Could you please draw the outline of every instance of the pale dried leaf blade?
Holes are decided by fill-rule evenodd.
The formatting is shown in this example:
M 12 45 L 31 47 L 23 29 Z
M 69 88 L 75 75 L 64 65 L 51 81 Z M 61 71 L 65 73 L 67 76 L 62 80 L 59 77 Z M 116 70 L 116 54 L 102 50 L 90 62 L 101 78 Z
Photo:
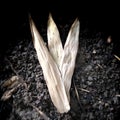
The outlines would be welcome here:
M 62 59 L 60 70 L 61 70 L 62 78 L 64 82 L 65 90 L 66 88 L 66 93 L 68 97 L 69 101 L 70 99 L 69 91 L 71 86 L 71 81 L 74 71 L 76 59 L 78 49 L 79 43 L 79 37 L 80 23 L 78 19 L 76 19 L 72 25 L 69 31 L 66 42 L 64 48 L 64 53 Z
M 12 95 L 16 88 L 12 88 L 12 89 L 5 91 L 1 98 L 2 101 L 5 101 L 9 99 Z
M 57 27 L 53 19 L 51 14 L 49 14 L 48 25 L 47 31 L 48 43 L 49 50 L 52 56 L 56 63 L 57 63 L 58 67 L 60 66 L 61 58 L 63 53 L 63 49 L 62 42 L 61 41 L 59 32 Z
M 46 46 L 45 45 L 43 40 L 36 28 L 34 23 L 33 22 L 32 20 L 31 23 L 31 31 L 33 35 L 34 42 L 34 46 L 36 50 L 39 62 L 42 68 L 45 80 L 46 80 L 47 85 L 50 95 L 51 98 L 53 103 L 56 107 L 59 112 L 61 113 L 68 112 L 70 109 L 70 107 L 68 99 L 66 95 L 66 94 L 63 82 L 62 81 L 60 72 L 57 65 L 51 56 Z
M 18 79 L 18 76 L 12 76 L 12 77 L 4 82 L 1 87 L 4 88 L 5 87 L 9 87 L 17 81 L 18 81 L 19 77 Z
M 11 78 L 7 80 L 2 84 L 1 88 L 5 88 L 6 90 L 2 96 L 1 99 L 2 100 L 4 101 L 9 99 L 13 94 L 13 91 L 14 93 L 21 84 L 22 86 L 23 81 L 17 76 L 12 76 Z

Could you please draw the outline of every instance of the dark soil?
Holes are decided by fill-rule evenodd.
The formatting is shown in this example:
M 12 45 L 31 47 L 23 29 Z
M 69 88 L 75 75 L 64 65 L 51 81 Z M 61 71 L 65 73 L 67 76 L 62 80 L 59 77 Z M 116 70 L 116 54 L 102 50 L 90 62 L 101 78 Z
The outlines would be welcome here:
M 71 110 L 67 113 L 62 114 L 58 113 L 51 100 L 48 91 L 46 84 L 44 79 L 42 70 L 37 58 L 36 53 L 31 38 L 31 33 L 30 33 L 27 20 L 23 22 L 21 26 L 18 30 L 16 36 L 11 36 L 9 38 L 15 37 L 15 40 L 11 40 L 7 46 L 1 51 L 0 58 L 0 87 L 2 83 L 11 77 L 17 74 L 22 77 L 25 82 L 27 86 L 21 85 L 12 95 L 8 100 L 4 101 L 0 101 L 0 120 L 43 120 L 42 116 L 39 113 L 32 105 L 33 105 L 49 117 L 50 120 L 119 120 L 120 102 L 120 60 L 115 57 L 115 55 L 120 57 L 120 45 L 119 38 L 116 37 L 115 34 L 112 34 L 114 30 L 109 32 L 109 29 L 106 29 L 109 24 L 104 29 L 97 23 L 91 22 L 91 19 L 88 19 L 88 21 L 84 21 L 84 19 L 81 19 L 81 24 L 79 40 L 79 48 L 76 62 L 76 66 L 72 81 L 72 84 L 70 92 L 71 94 Z M 58 14 L 55 19 L 60 32 L 63 44 L 64 45 L 67 34 L 70 27 L 76 15 L 70 18 L 64 19 L 64 17 L 58 17 Z M 33 17 L 36 22 L 38 28 L 46 43 L 47 41 L 46 30 L 47 14 L 42 20 L 39 24 L 40 19 L 35 13 Z M 5 91 L 4 89 L 0 88 L 0 98 Z M 77 91 L 78 93 L 79 96 L 77 96 Z M 12 64 L 13 70 L 11 67 Z M 108 40 L 110 37 L 110 41 Z M 13 27 L 17 28 L 16 26 Z M 8 59 L 10 62 L 9 64 Z

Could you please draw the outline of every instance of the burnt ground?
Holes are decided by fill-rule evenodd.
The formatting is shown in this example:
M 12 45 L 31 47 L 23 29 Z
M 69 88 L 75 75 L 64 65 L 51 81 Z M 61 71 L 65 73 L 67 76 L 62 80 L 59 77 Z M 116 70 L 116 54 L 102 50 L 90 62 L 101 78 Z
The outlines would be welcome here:
M 46 84 L 43 75 L 41 67 L 38 61 L 34 47 L 32 42 L 28 25 L 28 21 L 23 18 L 22 25 L 20 22 L 20 27 L 15 35 L 10 36 L 10 40 L 6 46 L 1 52 L 0 57 L 0 86 L 5 81 L 11 77 L 17 74 L 22 77 L 27 86 L 21 85 L 12 95 L 8 100 L 4 101 L 0 101 L 0 120 L 42 120 L 43 118 L 39 113 L 32 105 L 36 106 L 40 110 L 48 116 L 50 120 L 119 120 L 120 102 L 120 60 L 115 57 L 115 55 L 120 57 L 120 44 L 119 39 L 117 33 L 113 34 L 114 28 L 111 32 L 109 28 L 110 23 L 106 25 L 105 23 L 101 26 L 98 21 L 96 23 L 90 19 L 84 21 L 84 19 L 80 19 L 81 23 L 80 33 L 79 40 L 79 48 L 76 62 L 76 66 L 72 80 L 71 91 L 70 90 L 71 96 L 71 110 L 67 113 L 61 114 L 57 112 L 50 98 Z M 70 18 L 65 19 L 62 17 L 57 18 L 59 15 L 56 18 L 57 25 L 60 31 L 61 36 L 63 44 L 63 46 L 69 29 L 74 19 L 74 16 Z M 34 19 L 46 43 L 47 42 L 46 29 L 46 15 L 39 24 L 41 17 L 38 17 L 38 14 L 34 14 Z M 0 88 L 0 98 L 5 91 L 4 89 Z M 14 28 L 18 28 L 15 25 Z M 13 68 L 10 68 L 12 64 Z M 78 96 L 76 95 L 78 91 Z M 117 24 L 111 25 L 113 26 Z M 15 40 L 11 40 L 15 38 Z

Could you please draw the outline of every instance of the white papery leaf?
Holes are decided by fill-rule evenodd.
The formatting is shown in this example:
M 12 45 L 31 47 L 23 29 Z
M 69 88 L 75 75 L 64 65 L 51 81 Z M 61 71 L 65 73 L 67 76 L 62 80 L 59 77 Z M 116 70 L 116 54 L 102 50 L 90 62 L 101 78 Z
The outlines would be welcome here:
M 80 24 L 78 19 L 75 20 L 70 29 L 68 34 L 67 39 L 64 46 L 64 50 L 63 48 L 58 29 L 50 13 L 49 15 L 47 33 L 48 41 L 48 45 L 49 51 L 47 48 L 43 40 L 43 39 L 37 30 L 34 23 L 32 19 L 30 19 L 31 31 L 33 38 L 34 47 L 35 47 L 37 54 L 39 62 L 40 62 L 47 85 L 52 101 L 55 106 L 60 113 L 68 112 L 70 109 L 70 104 L 69 106 L 70 99 L 70 95 L 69 91 L 70 91 L 72 77 L 74 72 L 76 58 L 78 49 L 79 41 L 79 34 Z
M 62 59 L 60 67 L 61 72 L 62 76 L 62 77 L 66 91 L 66 93 L 68 97 L 68 98 L 70 102 L 70 96 L 69 92 L 71 85 L 71 81 L 74 71 L 76 58 L 78 49 L 79 41 L 79 34 L 80 24 L 78 19 L 76 19 L 72 25 L 68 34 L 66 42 L 64 48 Z
M 43 71 L 44 77 L 46 81 L 47 85 L 50 95 L 51 98 L 53 103 L 56 107 L 59 112 L 61 113 L 68 112 L 70 109 L 69 101 L 68 100 L 65 89 L 61 76 L 60 72 L 56 63 L 49 52 L 43 40 L 43 39 L 39 33 L 32 19 L 30 19 L 31 32 L 32 34 L 34 46 L 36 50 L 38 58 L 39 61 Z
M 57 63 L 58 67 L 60 67 L 61 59 L 63 55 L 63 49 L 62 42 L 61 41 L 59 32 L 57 27 L 51 15 L 52 14 L 49 14 L 48 25 L 47 31 L 48 43 L 49 50 L 52 56 L 56 63 Z

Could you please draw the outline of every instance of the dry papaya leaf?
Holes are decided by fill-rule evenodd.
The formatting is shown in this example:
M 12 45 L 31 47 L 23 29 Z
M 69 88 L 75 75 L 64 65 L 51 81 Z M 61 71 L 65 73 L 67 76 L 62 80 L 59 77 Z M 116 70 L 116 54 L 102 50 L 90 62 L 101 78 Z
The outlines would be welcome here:
M 58 67 L 56 62 L 54 60 L 47 48 L 44 42 L 42 37 L 38 31 L 32 19 L 30 17 L 30 26 L 33 39 L 34 47 L 36 51 L 40 65 L 41 65 L 43 71 L 44 77 L 46 81 L 47 86 L 49 91 L 50 96 L 53 103 L 57 109 L 60 113 L 68 112 L 70 109 L 69 101 L 68 100 L 65 89 L 64 84 L 61 77 L 61 74 Z

